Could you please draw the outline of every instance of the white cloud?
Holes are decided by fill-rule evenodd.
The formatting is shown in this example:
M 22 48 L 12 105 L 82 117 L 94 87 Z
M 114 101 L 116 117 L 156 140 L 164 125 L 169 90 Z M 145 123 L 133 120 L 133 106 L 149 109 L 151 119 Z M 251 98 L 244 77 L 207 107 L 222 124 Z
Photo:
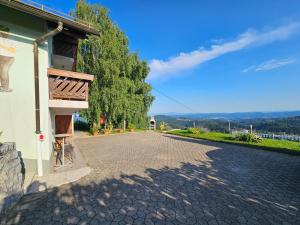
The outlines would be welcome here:
M 211 45 L 208 49 L 203 48 L 187 53 L 181 53 L 177 56 L 164 60 L 153 59 L 149 64 L 150 70 L 149 79 L 154 79 L 167 77 L 178 74 L 183 71 L 191 69 L 207 61 L 211 60 L 227 53 L 228 53 L 244 49 L 249 47 L 261 45 L 270 43 L 275 41 L 284 40 L 288 38 L 292 35 L 299 31 L 300 26 L 300 22 L 294 22 L 288 24 L 271 29 L 258 31 L 250 30 L 238 36 L 235 40 L 226 42 L 219 44 Z
M 256 66 L 252 65 L 253 66 L 248 67 L 241 71 L 244 73 L 248 73 L 247 72 L 255 70 Z
M 214 44 L 223 44 L 225 41 L 225 39 L 219 38 L 215 38 L 217 39 L 212 39 L 210 42 Z
M 285 59 L 272 59 L 262 63 L 258 65 L 253 65 L 243 70 L 242 72 L 247 73 L 245 72 L 255 71 L 253 72 L 267 71 L 282 67 L 296 62 L 296 59 L 287 58 Z

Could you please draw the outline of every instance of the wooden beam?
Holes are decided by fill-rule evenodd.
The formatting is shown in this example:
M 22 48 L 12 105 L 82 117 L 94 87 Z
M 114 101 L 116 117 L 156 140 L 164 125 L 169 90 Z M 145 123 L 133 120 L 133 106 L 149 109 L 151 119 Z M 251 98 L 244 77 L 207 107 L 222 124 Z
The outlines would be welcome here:
M 94 80 L 94 76 L 89 74 L 74 72 L 65 70 L 61 70 L 52 68 L 48 68 L 47 72 L 48 74 L 48 76 L 54 76 L 67 77 L 76 79 L 92 81 Z

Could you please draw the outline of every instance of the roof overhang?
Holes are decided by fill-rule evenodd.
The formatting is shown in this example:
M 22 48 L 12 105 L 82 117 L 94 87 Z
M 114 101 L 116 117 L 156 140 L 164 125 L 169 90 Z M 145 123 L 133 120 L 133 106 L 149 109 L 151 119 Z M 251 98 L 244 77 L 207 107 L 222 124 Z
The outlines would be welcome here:
M 28 3 L 23 2 L 19 0 L 0 0 L 0 4 L 7 6 L 14 9 L 40 18 L 52 23 L 63 22 L 64 26 L 79 33 L 84 34 L 90 34 L 99 35 L 99 32 L 88 23 L 81 20 L 79 20 L 61 12 L 55 10 L 34 2 L 30 1 L 28 1 Z

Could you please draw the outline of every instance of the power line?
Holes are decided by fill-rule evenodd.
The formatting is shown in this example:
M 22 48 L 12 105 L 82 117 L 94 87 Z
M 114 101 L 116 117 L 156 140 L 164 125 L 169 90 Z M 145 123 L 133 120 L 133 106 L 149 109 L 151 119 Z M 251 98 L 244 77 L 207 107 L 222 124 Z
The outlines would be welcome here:
M 164 93 L 156 88 L 155 89 L 152 85 L 152 89 L 156 91 L 157 92 L 170 100 L 171 100 L 182 106 L 187 109 L 193 113 L 195 113 L 195 111 L 191 108 L 183 103 L 172 97 Z

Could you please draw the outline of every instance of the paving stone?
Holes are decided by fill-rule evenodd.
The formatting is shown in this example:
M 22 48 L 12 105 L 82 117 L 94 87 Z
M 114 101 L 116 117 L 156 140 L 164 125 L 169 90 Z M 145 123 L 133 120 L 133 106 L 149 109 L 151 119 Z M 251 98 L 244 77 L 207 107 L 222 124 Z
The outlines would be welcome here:
M 135 224 L 166 224 L 183 225 L 187 224 L 222 225 L 243 224 L 247 225 L 272 224 L 289 225 L 300 224 L 300 180 L 299 176 L 300 166 L 300 157 L 220 143 L 185 138 L 151 132 L 101 137 L 81 138 L 74 141 L 93 170 L 91 174 L 74 183 L 61 186 L 39 195 L 28 195 L 22 198 L 20 202 L 2 218 L 0 224 L 72 224 Z

